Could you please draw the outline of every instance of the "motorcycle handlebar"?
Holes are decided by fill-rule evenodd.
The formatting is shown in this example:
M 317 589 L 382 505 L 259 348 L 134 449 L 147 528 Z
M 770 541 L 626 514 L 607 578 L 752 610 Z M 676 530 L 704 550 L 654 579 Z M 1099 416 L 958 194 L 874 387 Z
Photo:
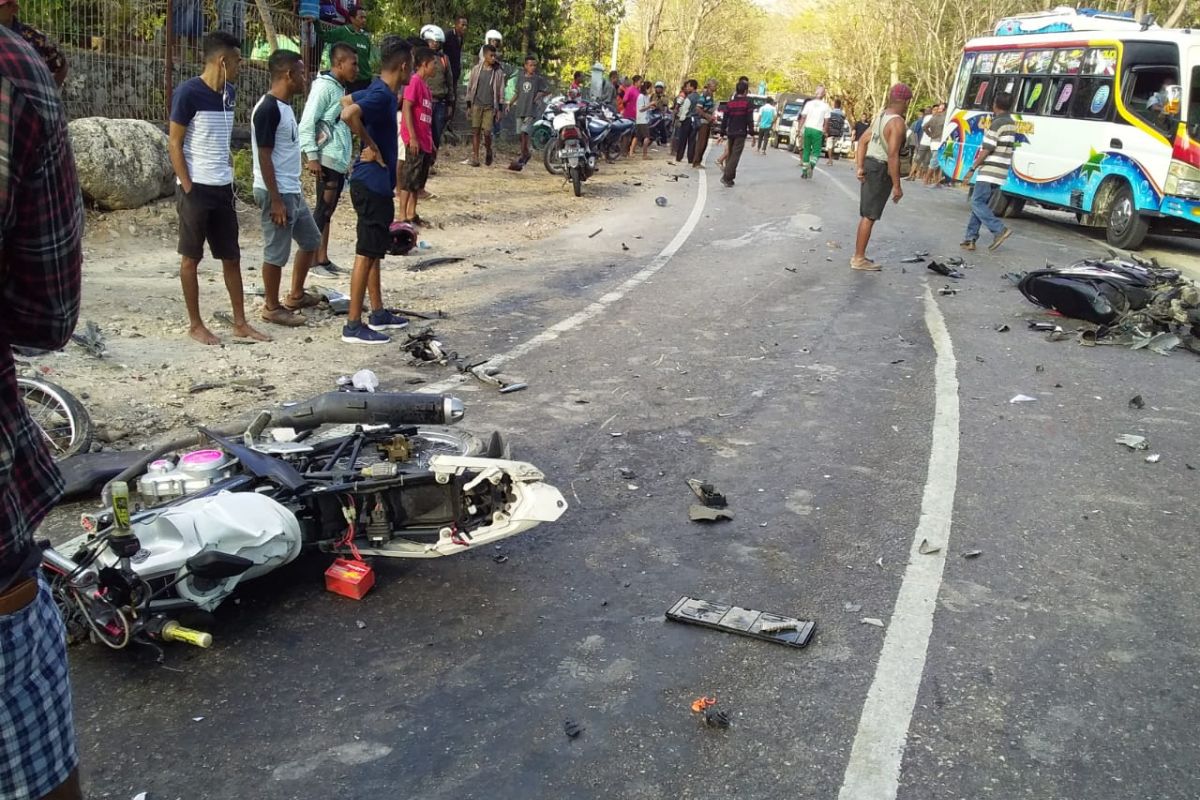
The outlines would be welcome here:
M 210 648 L 212 643 L 212 634 L 187 628 L 174 621 L 168 621 L 163 626 L 160 634 L 163 641 L 172 642 L 181 642 L 202 648 Z

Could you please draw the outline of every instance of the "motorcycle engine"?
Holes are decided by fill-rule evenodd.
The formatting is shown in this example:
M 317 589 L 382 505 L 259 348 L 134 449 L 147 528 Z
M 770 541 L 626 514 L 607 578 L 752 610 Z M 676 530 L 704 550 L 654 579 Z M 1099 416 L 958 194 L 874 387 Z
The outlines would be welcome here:
M 148 466 L 147 473 L 138 480 L 137 489 L 140 495 L 148 501 L 160 502 L 195 493 L 209 487 L 216 481 L 231 476 L 234 459 L 219 449 L 206 449 L 189 452 L 180 457 L 177 464 L 168 459 L 158 459 Z

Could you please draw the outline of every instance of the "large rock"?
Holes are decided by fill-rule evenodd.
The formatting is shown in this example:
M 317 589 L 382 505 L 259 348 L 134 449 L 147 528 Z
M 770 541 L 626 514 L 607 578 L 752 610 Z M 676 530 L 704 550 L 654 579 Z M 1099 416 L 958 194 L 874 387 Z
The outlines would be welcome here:
M 103 210 L 136 208 L 173 192 L 174 176 L 169 156 L 167 136 L 151 123 L 140 120 L 92 117 L 73 120 L 69 124 L 70 138 L 83 195 Z

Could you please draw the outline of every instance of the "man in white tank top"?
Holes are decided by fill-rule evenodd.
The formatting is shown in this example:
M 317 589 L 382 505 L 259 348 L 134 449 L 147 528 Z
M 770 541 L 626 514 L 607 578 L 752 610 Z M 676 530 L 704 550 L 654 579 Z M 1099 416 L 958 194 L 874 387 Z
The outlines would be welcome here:
M 897 83 L 889 90 L 887 104 L 881 113 L 875 117 L 869 130 L 860 137 L 856 155 L 857 174 L 861 183 L 860 206 L 860 221 L 857 233 L 855 252 L 850 264 L 852 269 L 864 271 L 878 271 L 881 267 L 865 255 L 875 221 L 880 219 L 889 196 L 897 204 L 902 197 L 899 154 L 907 132 L 904 119 L 913 95 L 911 89 L 903 83 Z

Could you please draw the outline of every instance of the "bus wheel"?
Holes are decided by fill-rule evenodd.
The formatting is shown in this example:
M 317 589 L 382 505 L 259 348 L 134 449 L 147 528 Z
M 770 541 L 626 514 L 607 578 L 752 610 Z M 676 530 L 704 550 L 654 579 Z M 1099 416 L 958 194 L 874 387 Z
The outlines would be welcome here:
M 1106 238 L 1109 244 L 1120 249 L 1132 250 L 1139 247 L 1147 234 L 1149 227 L 1148 221 L 1137 211 L 1132 192 L 1127 184 L 1121 184 L 1114 193 L 1108 208 L 1106 224 Z
M 1002 216 L 1012 219 L 1019 218 L 1022 214 L 1026 203 L 1025 198 L 1017 197 L 1009 197 L 1005 212 Z

